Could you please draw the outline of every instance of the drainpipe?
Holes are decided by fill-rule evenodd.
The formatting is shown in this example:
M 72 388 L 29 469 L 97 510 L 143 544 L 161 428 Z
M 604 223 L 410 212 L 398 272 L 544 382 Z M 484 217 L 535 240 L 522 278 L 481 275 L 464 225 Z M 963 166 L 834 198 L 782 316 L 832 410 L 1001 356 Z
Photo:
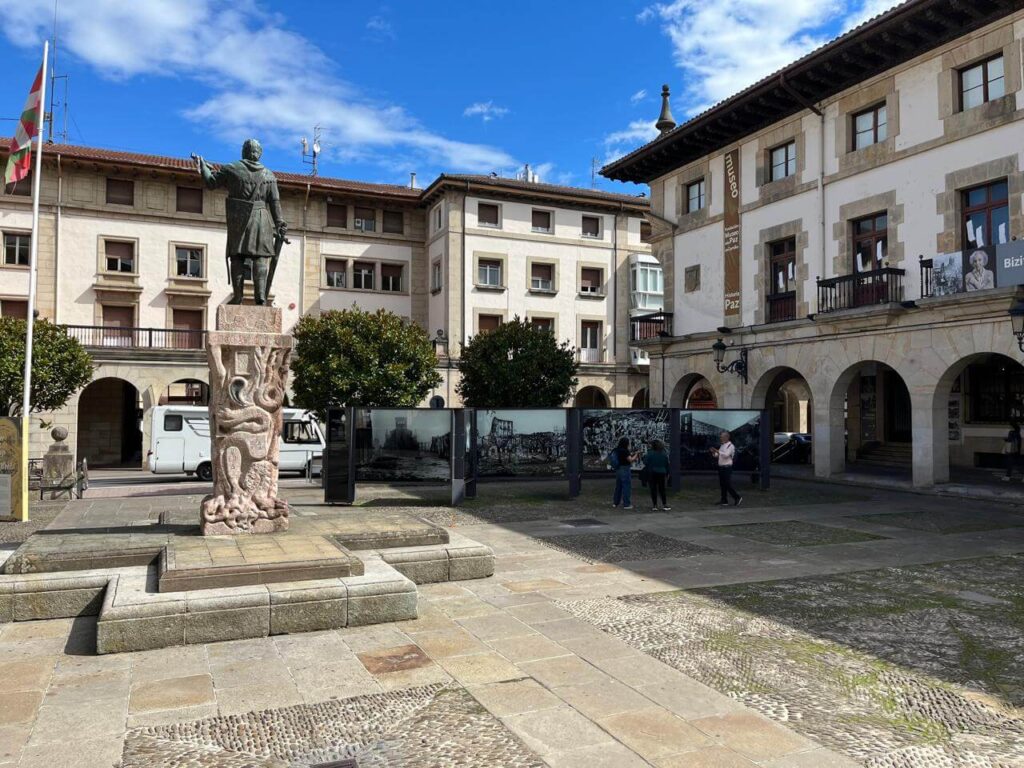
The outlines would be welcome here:
M 784 73 L 779 75 L 779 83 L 781 87 L 803 106 L 819 117 L 819 166 L 818 181 L 819 203 L 819 222 L 821 241 L 821 253 L 820 276 L 827 276 L 828 272 L 826 268 L 826 216 L 824 192 L 824 170 L 825 154 L 824 145 L 825 131 L 824 126 L 825 120 L 823 111 L 807 100 L 787 82 Z
M 616 366 L 618 363 L 616 353 L 617 315 L 617 289 L 618 255 L 617 234 L 619 221 L 619 217 L 623 214 L 624 206 L 620 201 L 620 213 L 613 218 L 613 242 L 612 265 L 612 318 L 611 351 L 612 361 Z

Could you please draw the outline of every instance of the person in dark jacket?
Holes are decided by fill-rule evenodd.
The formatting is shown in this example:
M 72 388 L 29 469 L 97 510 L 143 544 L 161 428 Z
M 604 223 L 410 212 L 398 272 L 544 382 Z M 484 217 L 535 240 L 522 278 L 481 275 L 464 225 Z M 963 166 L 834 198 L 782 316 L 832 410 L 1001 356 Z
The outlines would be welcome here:
M 668 511 L 672 509 L 667 505 L 666 494 L 667 477 L 669 472 L 669 458 L 662 441 L 654 439 L 643 459 L 644 468 L 647 474 L 653 510 L 658 511 Z M 661 501 L 660 508 L 658 503 L 659 497 Z
M 630 452 L 630 443 L 629 438 L 623 437 L 619 441 L 616 447 L 609 456 L 610 463 L 616 474 L 616 480 L 613 501 L 613 506 L 617 507 L 621 504 L 623 509 L 632 509 L 631 496 L 632 465 L 638 458 L 636 454 Z
M 1010 428 L 1005 439 L 1003 450 L 1005 459 L 1006 473 L 1003 481 L 1008 481 L 1012 480 L 1014 469 L 1019 466 L 1021 454 L 1022 442 L 1019 423 L 1015 420 L 1010 420 Z

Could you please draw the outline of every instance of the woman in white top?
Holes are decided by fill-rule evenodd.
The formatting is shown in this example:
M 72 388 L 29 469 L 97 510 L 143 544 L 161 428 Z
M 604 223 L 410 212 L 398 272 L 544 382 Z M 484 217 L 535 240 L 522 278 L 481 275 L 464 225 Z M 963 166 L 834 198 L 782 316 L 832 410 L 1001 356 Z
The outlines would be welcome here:
M 720 506 L 729 506 L 728 496 L 733 497 L 736 507 L 742 502 L 742 498 L 732 486 L 731 479 L 736 448 L 731 441 L 731 434 L 727 431 L 721 431 L 720 436 L 720 448 L 711 448 L 711 453 L 717 458 L 719 479 L 721 493 Z

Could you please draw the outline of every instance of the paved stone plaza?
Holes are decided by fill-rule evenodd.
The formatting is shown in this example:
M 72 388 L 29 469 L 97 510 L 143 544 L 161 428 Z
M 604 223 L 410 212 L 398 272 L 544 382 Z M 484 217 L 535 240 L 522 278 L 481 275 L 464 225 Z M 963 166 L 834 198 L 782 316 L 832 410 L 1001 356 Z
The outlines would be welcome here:
M 0 624 L 0 766 L 88 767 L 309 766 L 355 757 L 359 766 L 686 766 L 802 768 L 824 766 L 1024 766 L 1024 510 L 1018 507 L 790 481 L 766 493 L 747 489 L 743 507 L 719 510 L 711 483 L 691 481 L 667 513 L 612 510 L 606 483 L 587 482 L 582 498 L 568 503 L 561 483 L 480 485 L 479 497 L 457 511 L 441 506 L 445 492 L 374 488 L 360 497 L 367 508 L 411 512 L 494 548 L 493 578 L 419 586 L 419 617 L 413 621 L 102 656 L 94 655 L 95 618 Z M 152 513 L 162 504 L 191 504 L 187 497 L 76 502 Z

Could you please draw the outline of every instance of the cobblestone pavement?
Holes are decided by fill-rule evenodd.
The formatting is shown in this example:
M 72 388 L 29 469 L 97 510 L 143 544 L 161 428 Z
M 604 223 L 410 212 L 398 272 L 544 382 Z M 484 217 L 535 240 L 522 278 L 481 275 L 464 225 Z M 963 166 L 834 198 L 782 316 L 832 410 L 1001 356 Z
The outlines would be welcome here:
M 583 498 L 568 503 L 560 483 L 480 485 L 480 497 L 458 513 L 474 516 L 472 537 L 496 550 L 496 574 L 487 580 L 421 586 L 419 618 L 409 622 L 99 657 L 93 654 L 94 619 L 0 624 L 0 766 L 26 768 L 159 768 L 193 766 L 281 768 L 352 754 L 371 766 L 517 766 L 649 768 L 847 768 L 851 766 L 1010 766 L 1021 763 L 1021 578 L 1024 531 L 1020 510 L 1002 506 L 997 528 L 970 531 L 970 506 L 923 496 L 791 482 L 766 493 L 749 490 L 742 508 L 718 509 L 716 487 L 692 480 L 667 514 L 610 509 L 610 484 L 588 481 Z M 754 539 L 715 527 L 793 521 L 884 538 L 790 547 Z M 441 521 L 443 492 L 375 487 L 361 494 L 361 504 L 400 509 Z M 582 537 L 602 535 L 602 542 L 648 540 L 647 535 L 677 543 L 656 558 L 612 561 L 624 547 L 595 547 Z M 187 508 L 192 499 L 97 499 L 97 515 L 116 503 L 145 519 L 161 505 Z M 297 514 L 318 514 L 315 490 L 296 492 Z M 538 514 L 534 520 L 496 524 L 486 518 L 517 509 Z M 598 517 L 603 527 L 573 526 L 566 518 Z M 938 517 L 948 522 L 909 528 L 899 522 Z M 573 538 L 565 551 L 548 544 Z
M 757 541 L 784 546 L 817 546 L 821 545 L 876 540 L 885 538 L 874 534 L 798 521 L 780 521 L 776 522 L 740 524 L 719 526 L 708 526 L 707 530 L 750 539 Z

